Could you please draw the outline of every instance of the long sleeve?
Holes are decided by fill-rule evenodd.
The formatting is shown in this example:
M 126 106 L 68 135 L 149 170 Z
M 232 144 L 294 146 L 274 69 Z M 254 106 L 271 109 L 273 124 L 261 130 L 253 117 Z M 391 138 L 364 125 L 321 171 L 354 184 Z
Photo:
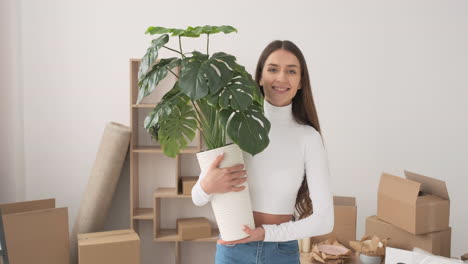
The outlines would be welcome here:
M 265 230 L 265 237 L 264 241 L 286 241 L 327 234 L 332 232 L 334 224 L 334 217 L 333 196 L 329 184 L 329 171 L 327 157 L 320 134 L 315 129 L 311 130 L 306 128 L 306 145 L 304 149 L 305 167 L 310 196 L 313 206 L 313 214 L 300 220 L 294 222 L 292 221 L 278 225 L 262 225 Z
M 199 206 L 203 206 L 207 204 L 207 203 L 211 201 L 213 195 L 211 194 L 207 194 L 203 189 L 201 186 L 201 181 L 205 174 L 203 170 L 200 174 L 200 175 L 198 180 L 192 189 L 192 200 L 195 205 Z

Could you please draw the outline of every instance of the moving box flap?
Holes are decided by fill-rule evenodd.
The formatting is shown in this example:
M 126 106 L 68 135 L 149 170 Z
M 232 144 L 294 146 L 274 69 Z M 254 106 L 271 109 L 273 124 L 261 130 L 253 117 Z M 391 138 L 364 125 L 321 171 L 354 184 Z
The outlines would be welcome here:
M 127 234 L 132 233 L 136 233 L 131 229 L 125 229 L 123 230 L 117 230 L 100 232 L 90 233 L 84 233 L 78 234 L 78 240 L 85 239 L 100 237 L 104 237 L 111 236 Z
M 446 183 L 443 181 L 425 176 L 410 172 L 405 170 L 404 172 L 407 179 L 415 181 L 421 183 L 421 191 L 428 194 L 432 194 L 448 200 L 449 200 L 448 189 L 447 191 Z
M 4 204 L 0 205 L 0 209 L 1 209 L 4 215 L 16 213 L 20 213 L 24 212 L 40 210 L 49 209 L 55 208 L 55 199 L 45 199 L 43 200 L 39 200 L 23 202 L 12 203 L 8 204 Z
M 421 183 L 395 176 L 387 173 L 383 173 L 381 177 L 378 191 L 379 195 L 383 195 L 388 197 L 392 197 L 396 199 L 410 202 L 415 203 L 417 199 L 420 188 Z
M 336 196 L 335 196 L 333 198 L 335 207 L 336 206 L 354 206 L 355 208 L 356 204 L 356 200 L 355 197 Z
M 78 243 L 79 246 L 97 245 L 102 244 L 118 243 L 123 242 L 135 241 L 139 241 L 139 238 L 137 234 L 133 232 L 134 233 L 124 233 L 105 236 L 92 237 L 86 238 L 81 238 Z

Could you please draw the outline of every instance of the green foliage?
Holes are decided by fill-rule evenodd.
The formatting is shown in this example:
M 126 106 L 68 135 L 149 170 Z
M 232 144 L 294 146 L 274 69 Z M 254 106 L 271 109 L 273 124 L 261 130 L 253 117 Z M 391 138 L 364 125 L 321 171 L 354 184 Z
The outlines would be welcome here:
M 199 26 L 195 27 L 190 27 L 190 26 L 186 29 L 167 28 L 161 27 L 149 27 L 145 33 L 152 35 L 158 34 L 162 34 L 171 33 L 171 36 L 191 37 L 195 38 L 200 37 L 201 34 L 213 34 L 222 32 L 228 34 L 233 32 L 237 33 L 237 29 L 231 26 L 225 26 L 227 25 L 219 26 L 211 26 L 207 25 L 202 27 Z
M 145 119 L 144 126 L 153 139 L 159 141 L 166 155 L 174 157 L 194 139 L 196 130 L 199 129 L 209 149 L 217 148 L 226 145 L 226 135 L 243 150 L 255 155 L 264 150 L 269 144 L 268 133 L 270 129 L 270 124 L 263 114 L 263 97 L 258 86 L 244 67 L 238 64 L 235 57 L 223 52 L 218 52 L 211 55 L 195 51 L 188 53 L 184 53 L 165 46 L 169 41 L 169 35 L 178 37 L 181 47 L 181 37 L 199 37 L 203 34 L 209 35 L 222 32 L 226 34 L 238 31 L 234 27 L 228 26 L 206 26 L 200 27 L 189 27 L 185 30 L 173 28 L 155 27 L 149 27 L 146 32 L 151 35 L 163 34 L 152 41 L 150 46 L 142 59 L 138 73 L 139 85 L 138 103 L 155 89 L 159 82 L 166 77 L 169 71 L 175 75 L 172 69 L 180 66 L 180 73 L 174 86 L 162 99 Z M 181 58 L 158 59 L 159 50 L 164 47 L 179 54 Z

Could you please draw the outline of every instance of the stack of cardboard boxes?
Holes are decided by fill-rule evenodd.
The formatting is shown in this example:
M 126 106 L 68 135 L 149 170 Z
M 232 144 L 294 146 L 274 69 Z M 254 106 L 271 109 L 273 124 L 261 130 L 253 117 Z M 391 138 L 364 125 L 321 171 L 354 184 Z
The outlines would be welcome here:
M 378 203 L 377 216 L 371 216 L 366 219 L 366 235 L 376 235 L 382 238 L 389 238 L 388 246 L 407 250 L 411 250 L 415 247 L 431 252 L 432 254 L 450 257 L 451 239 L 451 230 L 449 223 L 450 202 L 445 182 L 411 172 L 405 171 L 406 179 L 385 173 L 382 174 L 379 186 L 378 195 Z

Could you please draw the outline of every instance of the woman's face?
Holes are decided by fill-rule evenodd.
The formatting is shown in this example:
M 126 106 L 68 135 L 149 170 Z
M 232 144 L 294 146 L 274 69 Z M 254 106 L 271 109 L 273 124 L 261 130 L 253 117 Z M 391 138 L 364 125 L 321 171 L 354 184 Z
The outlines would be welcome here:
M 298 89 L 301 89 L 301 70 L 299 61 L 295 55 L 290 52 L 283 49 L 279 49 L 270 54 L 265 63 L 260 81 L 260 85 L 263 87 L 265 98 L 270 104 L 281 107 L 290 104 Z

